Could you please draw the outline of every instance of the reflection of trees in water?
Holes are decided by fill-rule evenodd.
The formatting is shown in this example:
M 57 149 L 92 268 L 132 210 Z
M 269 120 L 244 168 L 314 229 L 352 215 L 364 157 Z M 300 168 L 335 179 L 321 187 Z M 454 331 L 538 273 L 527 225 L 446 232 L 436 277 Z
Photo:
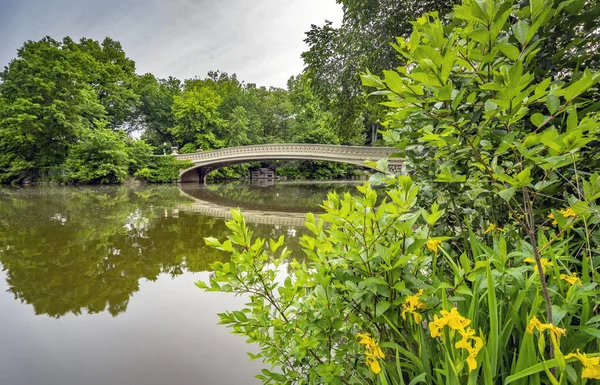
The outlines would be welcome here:
M 211 262 L 228 259 L 228 255 L 207 247 L 202 238 L 206 236 L 225 237 L 229 232 L 222 220 L 185 213 L 178 213 L 171 209 L 183 201 L 176 186 L 145 186 L 137 188 L 117 187 L 91 188 L 58 188 L 28 189 L 15 193 L 11 190 L 0 191 L 9 194 L 0 198 L 0 261 L 5 271 L 8 289 L 16 298 L 33 306 L 36 313 L 58 317 L 71 312 L 77 314 L 82 312 L 97 313 L 106 310 L 115 315 L 125 311 L 132 294 L 138 290 L 140 278 L 155 280 L 162 272 L 175 277 L 185 271 L 207 271 Z M 255 228 L 257 235 L 277 237 L 288 230 L 264 226 Z

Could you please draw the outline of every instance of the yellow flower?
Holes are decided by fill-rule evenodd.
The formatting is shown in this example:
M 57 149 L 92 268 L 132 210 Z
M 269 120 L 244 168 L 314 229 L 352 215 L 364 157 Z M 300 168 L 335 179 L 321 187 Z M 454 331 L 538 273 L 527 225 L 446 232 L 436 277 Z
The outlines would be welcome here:
M 542 270 L 545 274 L 546 268 L 548 266 L 553 266 L 553 263 L 547 259 L 542 257 L 541 260 Z M 526 258 L 522 261 L 535 264 L 537 262 L 532 258 Z
M 497 231 L 504 232 L 505 232 L 505 230 L 501 228 L 496 226 L 495 224 L 491 223 L 490 223 L 486 230 L 485 229 L 484 234 L 486 234 L 489 232 Z
M 484 347 L 483 340 L 479 337 L 475 335 L 475 331 L 470 327 L 463 331 L 459 331 L 463 338 L 455 344 L 455 347 L 465 349 L 468 351 L 469 355 L 466 360 L 469 367 L 469 371 L 475 370 L 477 367 L 477 363 L 476 358 L 479 351 Z M 473 344 L 469 343 L 469 339 L 473 341 Z
M 429 323 L 431 336 L 435 338 L 436 337 L 441 336 L 441 330 L 444 326 L 448 326 L 454 330 L 464 330 L 471 322 L 470 320 L 465 318 L 459 314 L 457 308 L 453 307 L 450 311 L 443 310 L 440 312 L 442 316 L 441 319 L 434 315 L 434 321 Z
M 560 336 L 566 336 L 566 330 L 549 323 L 548 324 L 544 324 L 539 321 L 536 316 L 533 316 L 528 325 L 525 331 L 529 334 L 533 334 L 533 330 L 535 329 L 542 333 L 547 330 L 549 330 L 552 338 L 557 348 L 561 347 L 560 346 Z
M 378 360 L 386 358 L 383 352 L 375 340 L 371 337 L 369 333 L 357 333 L 357 337 L 362 339 L 358 342 L 365 346 L 365 351 L 366 361 L 367 365 L 373 373 L 378 374 L 381 370 Z
M 569 208 L 565 209 L 561 209 L 557 211 L 564 217 L 567 218 L 571 217 L 575 217 L 577 216 L 575 212 L 574 212 L 572 208 Z M 551 212 L 547 217 L 553 220 L 552 223 L 552 225 L 557 225 L 557 222 L 553 214 Z
M 540 330 L 540 327 L 542 324 L 535 315 L 530 321 L 526 329 L 526 333 L 531 334 L 532 334 L 534 329 Z
M 415 323 L 420 323 L 422 320 L 422 315 L 416 310 L 426 308 L 426 303 L 420 302 L 419 297 L 423 294 L 423 290 L 421 290 L 415 295 L 411 296 L 407 296 L 407 297 L 403 305 L 402 318 L 406 321 L 406 313 L 412 313 L 414 318 Z
M 584 367 L 581 377 L 582 378 L 600 379 L 600 356 L 593 357 L 589 357 L 584 353 L 580 353 L 579 348 L 576 353 L 572 353 L 565 356 L 564 358 L 567 359 L 574 357 L 581 361 L 581 362 Z
M 560 274 L 560 279 L 567 281 L 569 284 L 573 285 L 577 284 L 581 286 L 582 285 L 582 281 L 577 277 L 577 273 L 573 273 L 572 275 Z
M 436 337 L 441 336 L 441 331 L 445 325 L 454 330 L 457 330 L 463 338 L 455 344 L 456 348 L 466 349 L 469 354 L 466 360 L 470 372 L 478 367 L 476 359 L 478 353 L 483 347 L 483 340 L 479 337 L 475 335 L 475 331 L 468 326 L 472 321 L 459 314 L 457 308 L 453 308 L 449 311 L 441 311 L 442 318 L 434 316 L 434 321 L 429 323 L 431 336 L 435 338 Z
M 438 251 L 438 247 L 442 242 L 443 241 L 436 239 L 430 239 L 425 244 L 428 249 L 436 253 L 436 255 Z

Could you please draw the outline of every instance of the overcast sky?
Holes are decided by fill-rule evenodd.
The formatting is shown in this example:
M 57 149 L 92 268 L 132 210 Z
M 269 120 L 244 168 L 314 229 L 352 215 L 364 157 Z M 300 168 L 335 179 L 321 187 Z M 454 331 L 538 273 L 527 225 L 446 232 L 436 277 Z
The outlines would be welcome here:
M 0 0 L 0 69 L 16 56 L 16 50 L 27 40 L 38 40 L 45 36 L 61 39 L 67 35 L 76 40 L 85 37 L 101 40 L 107 36 L 120 41 L 128 57 L 135 60 L 138 74 L 149 72 L 162 79 L 171 75 L 182 79 L 205 76 L 209 70 L 219 70 L 237 74 L 240 80 L 264 86 L 286 87 L 287 78 L 301 72 L 303 65 L 300 55 L 307 47 L 303 40 L 311 24 L 323 25 L 326 18 L 337 26 L 341 23 L 342 9 L 334 0 L 67 0 Z

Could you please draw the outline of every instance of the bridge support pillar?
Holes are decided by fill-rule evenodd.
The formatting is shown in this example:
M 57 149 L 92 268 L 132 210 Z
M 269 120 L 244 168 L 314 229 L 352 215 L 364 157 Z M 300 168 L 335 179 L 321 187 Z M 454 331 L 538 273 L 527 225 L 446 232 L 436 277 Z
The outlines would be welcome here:
M 209 171 L 206 167 L 200 167 L 189 171 L 183 174 L 180 181 L 182 183 L 193 183 L 206 184 L 206 177 Z

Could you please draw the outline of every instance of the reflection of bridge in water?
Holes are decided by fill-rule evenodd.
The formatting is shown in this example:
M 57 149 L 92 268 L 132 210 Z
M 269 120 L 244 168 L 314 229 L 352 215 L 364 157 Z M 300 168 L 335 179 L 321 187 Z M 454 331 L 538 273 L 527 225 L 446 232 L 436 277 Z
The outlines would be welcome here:
M 269 204 L 271 205 L 248 202 L 243 202 L 242 212 L 247 223 L 252 224 L 261 224 L 276 225 L 290 227 L 301 227 L 304 225 L 306 213 L 310 212 L 317 213 L 323 211 L 319 209 L 300 207 L 293 207 Z M 187 188 L 183 184 L 181 187 L 181 194 L 193 200 L 193 202 L 179 205 L 177 209 L 181 211 L 199 213 L 203 215 L 226 219 L 232 219 L 230 209 L 241 206 L 239 201 L 229 198 L 224 197 L 203 187 L 195 188 Z
M 348 146 L 313 144 L 265 144 L 226 148 L 212 151 L 175 155 L 176 159 L 193 161 L 194 165 L 190 168 L 181 172 L 179 180 L 183 183 L 190 182 L 205 183 L 207 174 L 221 167 L 235 164 L 259 161 L 276 160 L 310 160 L 346 163 L 365 167 L 364 160 L 376 161 L 390 156 L 397 152 L 397 149 L 390 147 L 378 147 Z M 404 161 L 400 158 L 389 158 L 389 167 L 391 172 L 397 172 L 401 171 Z

